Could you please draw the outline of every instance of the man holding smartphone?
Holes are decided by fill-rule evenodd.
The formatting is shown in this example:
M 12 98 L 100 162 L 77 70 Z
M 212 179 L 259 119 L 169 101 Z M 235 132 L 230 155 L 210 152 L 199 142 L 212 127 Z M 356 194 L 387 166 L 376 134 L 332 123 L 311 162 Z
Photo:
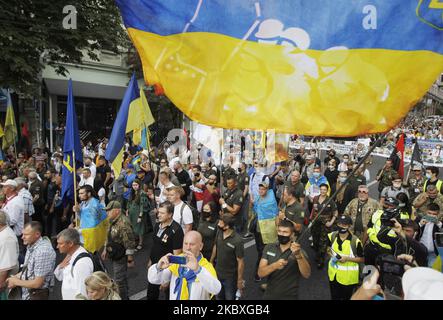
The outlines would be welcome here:
M 170 260 L 171 253 L 164 255 L 157 263 L 152 265 L 148 271 L 148 278 L 149 282 L 158 285 L 171 282 L 170 291 L 170 300 L 210 300 L 212 296 L 218 294 L 221 289 L 221 284 L 218 279 L 214 268 L 201 253 L 203 246 L 202 235 L 196 231 L 190 231 L 184 236 L 183 247 L 183 254 L 186 259 L 186 265 L 171 263 Z
M 432 267 L 439 253 L 436 246 L 434 242 L 435 234 L 441 231 L 442 227 L 442 222 L 438 220 L 440 208 L 436 203 L 432 203 L 427 206 L 427 214 L 420 220 L 419 224 L 420 228 L 418 237 L 423 245 L 425 245 L 428 251 L 428 267 Z

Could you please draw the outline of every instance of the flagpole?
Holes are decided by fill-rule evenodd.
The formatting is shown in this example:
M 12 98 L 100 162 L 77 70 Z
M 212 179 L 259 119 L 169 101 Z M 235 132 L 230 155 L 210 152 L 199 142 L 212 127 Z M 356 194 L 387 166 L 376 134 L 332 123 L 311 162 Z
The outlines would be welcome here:
M 73 171 L 74 189 L 74 205 L 77 206 L 77 188 L 76 169 L 76 162 L 75 151 L 75 147 L 72 151 L 73 161 Z M 75 212 L 75 225 L 78 230 L 79 226 L 77 223 L 78 221 L 78 215 L 77 211 L 73 211 Z

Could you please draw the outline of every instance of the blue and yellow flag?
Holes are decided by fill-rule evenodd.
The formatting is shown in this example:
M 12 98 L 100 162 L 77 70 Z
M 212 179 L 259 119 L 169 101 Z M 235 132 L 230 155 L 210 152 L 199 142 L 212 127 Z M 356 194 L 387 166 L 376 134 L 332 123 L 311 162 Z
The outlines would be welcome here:
M 97 198 L 91 198 L 86 204 L 81 205 L 80 218 L 80 229 L 81 241 L 85 249 L 90 252 L 93 253 L 100 250 L 104 245 L 106 241 L 108 228 L 109 228 L 109 221 L 104 207 Z
M 7 102 L 7 109 L 4 130 L 2 129 L 0 133 L 0 136 L 3 136 L 2 147 L 3 151 L 7 149 L 16 142 L 17 136 L 17 129 L 15 120 L 15 116 L 13 108 L 12 101 L 9 90 L 6 90 Z
M 77 117 L 75 109 L 72 86 L 72 80 L 70 79 L 68 83 L 67 113 L 63 151 L 64 155 L 62 171 L 62 188 L 61 197 L 64 204 L 74 201 L 74 174 L 76 174 L 75 169 L 83 165 L 83 158 L 79 132 L 78 130 Z M 74 155 L 75 157 L 75 167 L 74 164 Z
M 351 136 L 383 132 L 396 125 L 427 91 L 443 68 L 442 0 L 353 0 L 189 0 L 185 1 L 167 0 L 116 0 L 129 34 L 142 59 L 145 81 L 150 84 L 161 84 L 170 100 L 193 120 L 215 127 L 262 130 L 274 129 L 278 132 L 317 136 Z
M 125 140 L 126 134 L 134 131 L 140 131 L 155 122 L 152 115 L 146 98 L 144 94 L 143 90 L 139 89 L 137 81 L 134 74 L 133 74 L 116 118 L 109 142 L 106 150 L 105 157 L 111 164 L 114 170 L 115 176 L 119 176 L 122 166 Z

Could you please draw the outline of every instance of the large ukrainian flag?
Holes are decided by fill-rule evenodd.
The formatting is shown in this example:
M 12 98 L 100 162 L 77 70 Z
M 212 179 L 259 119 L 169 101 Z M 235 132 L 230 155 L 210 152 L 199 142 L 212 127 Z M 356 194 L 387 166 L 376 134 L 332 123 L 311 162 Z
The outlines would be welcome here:
M 125 140 L 126 134 L 135 131 L 140 131 L 154 123 L 154 119 L 152 115 L 146 98 L 142 89 L 139 89 L 137 81 L 134 74 L 133 74 L 125 94 L 117 116 L 105 154 L 105 158 L 110 162 L 116 177 L 119 176 L 122 166 Z
M 278 132 L 312 135 L 347 136 L 383 132 L 396 125 L 421 98 L 443 70 L 443 0 L 437 0 L 171 0 L 116 0 L 130 36 L 142 59 L 145 81 L 150 84 L 161 84 L 168 98 L 192 119 L 207 125 L 228 128 L 265 130 L 274 129 Z

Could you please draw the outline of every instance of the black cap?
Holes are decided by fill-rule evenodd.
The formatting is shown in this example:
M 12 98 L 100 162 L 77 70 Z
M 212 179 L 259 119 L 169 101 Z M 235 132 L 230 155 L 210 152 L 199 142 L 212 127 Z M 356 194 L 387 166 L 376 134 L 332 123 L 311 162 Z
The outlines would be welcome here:
M 387 197 L 389 198 L 386 198 L 384 202 L 386 205 L 398 207 L 399 205 L 399 201 L 396 199 L 392 197 Z
M 338 218 L 337 224 L 352 225 L 352 218 L 350 216 L 346 215 L 343 215 Z

